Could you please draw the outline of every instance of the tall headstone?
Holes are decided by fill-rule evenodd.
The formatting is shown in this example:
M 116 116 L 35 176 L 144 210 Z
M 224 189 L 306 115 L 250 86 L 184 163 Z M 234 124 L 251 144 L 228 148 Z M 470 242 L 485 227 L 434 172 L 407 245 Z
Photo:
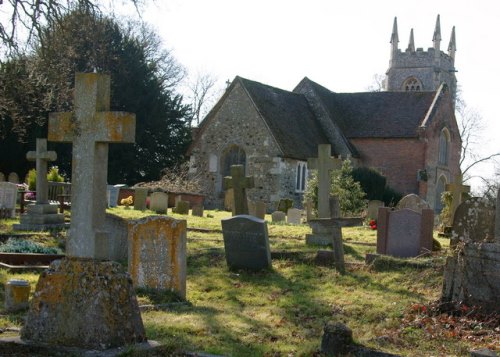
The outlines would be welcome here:
M 0 209 L 5 211 L 5 215 L 9 218 L 15 218 L 15 213 L 17 198 L 17 193 L 18 189 L 16 184 L 8 182 L 0 182 Z
M 248 206 L 246 194 L 246 189 L 253 188 L 254 186 L 254 182 L 253 177 L 249 176 L 244 176 L 244 169 L 243 165 L 231 165 L 231 177 L 224 177 L 224 189 L 233 189 L 234 200 L 233 207 L 233 215 L 248 215 Z
M 340 169 L 342 164 L 342 160 L 331 156 L 331 144 L 320 144 L 318 147 L 318 158 L 308 158 L 308 168 L 318 170 L 318 218 L 330 218 L 331 214 L 329 210 L 329 202 L 331 183 L 330 171 L 333 170 Z
M 29 151 L 26 156 L 28 161 L 36 161 L 36 204 L 26 206 L 28 211 L 20 216 L 20 223 L 13 226 L 14 230 L 44 230 L 56 228 L 65 228 L 64 215 L 57 212 L 57 205 L 50 204 L 48 198 L 48 183 L 47 176 L 48 162 L 56 160 L 57 156 L 56 152 L 47 150 L 47 140 L 43 138 L 36 138 L 36 151 Z
M 134 209 L 137 210 L 144 211 L 146 208 L 146 202 L 148 194 L 148 188 L 142 187 L 136 187 L 135 190 L 134 205 Z
M 242 269 L 256 271 L 271 268 L 271 259 L 268 234 L 267 225 L 265 221 L 249 215 L 242 215 L 221 220 L 225 251 L 226 261 L 229 268 L 233 270 Z
M 135 142 L 135 115 L 121 112 L 109 112 L 110 98 L 110 76 L 93 73 L 77 73 L 75 77 L 74 112 L 64 113 L 50 113 L 49 118 L 49 141 L 73 142 L 72 177 L 72 220 L 66 248 L 67 258 L 52 263 L 49 269 L 40 276 L 21 335 L 21 339 L 41 343 L 82 348 L 103 349 L 144 341 L 146 337 L 135 293 L 130 278 L 119 263 L 99 260 L 108 258 L 108 235 L 104 228 L 106 201 L 106 189 L 108 150 L 108 143 Z
M 150 210 L 151 210 L 157 213 L 163 214 L 167 213 L 168 207 L 168 194 L 164 192 L 153 192 L 150 197 Z
M 397 257 L 415 257 L 432 252 L 432 240 L 434 217 L 434 212 L 430 209 L 423 208 L 420 213 L 414 210 L 406 208 L 393 211 L 389 208 L 383 207 L 379 209 L 377 228 L 377 253 L 389 255 Z
M 454 215 L 458 206 L 462 203 L 464 194 L 470 192 L 470 186 L 462 185 L 462 175 L 457 175 L 453 184 L 445 184 L 445 190 L 451 192 L 452 196 L 452 200 L 450 210 L 450 225 L 454 219 Z
M 128 270 L 136 287 L 145 287 L 160 290 L 166 290 L 174 292 L 184 299 L 186 298 L 186 273 L 187 269 L 186 250 L 186 237 L 187 225 L 186 220 L 179 220 L 164 216 L 149 216 L 138 220 L 129 221 L 129 243 Z
M 460 241 L 464 242 L 469 241 L 478 243 L 481 242 L 494 242 L 495 238 L 495 207 L 489 200 L 477 197 L 473 197 L 461 203 L 456 210 L 452 227 L 452 231 L 450 245 L 454 246 Z
M 19 177 L 17 173 L 15 172 L 11 172 L 8 177 L 8 182 L 12 183 L 19 184 Z

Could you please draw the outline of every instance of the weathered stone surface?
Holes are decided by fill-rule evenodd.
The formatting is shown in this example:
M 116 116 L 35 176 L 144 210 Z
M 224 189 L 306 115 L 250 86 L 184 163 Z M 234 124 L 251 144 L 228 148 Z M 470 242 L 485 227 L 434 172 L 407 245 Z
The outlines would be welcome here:
M 104 228 L 109 234 L 108 246 L 106 250 L 108 255 L 107 259 L 112 261 L 123 262 L 127 261 L 128 255 L 128 221 L 121 217 L 110 213 L 106 213 Z
M 29 282 L 25 280 L 11 279 L 5 284 L 5 310 L 10 311 L 15 311 L 27 308 L 29 300 L 30 288 Z
M 204 215 L 204 206 L 202 205 L 194 205 L 192 209 L 192 215 L 194 216 L 203 217 Z
M 415 194 L 409 194 L 405 196 L 397 203 L 396 209 L 401 210 L 407 208 L 405 209 L 410 209 L 419 213 L 421 213 L 423 208 L 424 209 L 430 209 L 430 207 L 428 203 L 417 195 Z
M 286 215 L 284 212 L 280 211 L 276 211 L 271 214 L 272 220 L 272 222 L 284 222 L 286 219 Z
M 8 210 L 8 216 L 11 218 L 15 218 L 15 210 L 17 198 L 17 193 L 18 189 L 16 184 L 8 182 L 0 182 L 0 208 Z
M 146 201 L 148 194 L 148 188 L 138 187 L 139 188 L 135 188 L 134 207 L 135 211 L 136 210 L 144 211 L 146 208 Z
M 287 214 L 287 223 L 290 224 L 301 224 L 302 212 L 303 211 L 295 208 L 289 208 Z
M 168 194 L 163 192 L 153 192 L 150 197 L 150 210 L 154 211 L 154 212 L 163 214 L 167 213 L 168 207 Z
M 189 214 L 189 209 L 190 205 L 188 201 L 183 201 L 181 200 L 176 203 L 176 207 L 174 208 L 174 212 L 178 214 L 185 215 Z
M 486 199 L 475 197 L 467 200 L 459 205 L 455 212 L 452 228 L 451 245 L 454 246 L 460 241 L 485 242 L 493 242 L 495 234 L 495 208 L 491 202 Z
M 271 268 L 271 259 L 268 234 L 267 225 L 265 221 L 249 215 L 241 215 L 230 218 L 221 220 L 223 234 L 226 260 L 227 264 L 230 269 L 245 269 L 254 271 Z
M 100 350 L 112 347 L 141 342 L 146 340 L 145 333 L 137 302 L 130 277 L 118 263 L 98 261 L 90 259 L 72 258 L 66 258 L 52 263 L 48 269 L 42 273 L 37 284 L 36 291 L 31 302 L 25 325 L 21 331 L 21 338 L 25 340 L 50 344 Z
M 186 257 L 187 225 L 186 220 L 179 220 L 164 216 L 151 216 L 137 220 L 129 221 L 129 240 L 128 269 L 135 286 L 151 288 L 161 290 L 168 290 L 174 292 L 185 300 L 186 294 L 186 282 L 187 262 Z
M 493 311 L 500 312 L 500 306 L 497 299 L 500 295 L 500 245 L 495 243 L 483 243 L 465 242 L 452 256 L 448 258 L 445 266 L 443 287 L 441 301 L 448 303 L 463 303 L 469 306 L 480 306 L 486 311 Z
M 398 257 L 415 257 L 424 253 L 428 253 L 432 252 L 432 238 L 434 218 L 433 210 L 429 209 L 423 209 L 421 214 L 414 210 L 405 208 L 400 210 L 393 211 L 389 208 L 379 208 L 379 217 L 377 227 L 377 253 L 390 255 Z
M 317 245 L 324 246 L 333 245 L 334 239 L 342 240 L 342 233 L 340 225 L 327 225 L 323 224 L 321 220 L 330 219 L 327 217 L 322 217 L 324 218 L 310 219 L 308 223 L 312 230 L 312 234 L 306 234 L 306 245 Z M 340 218 L 340 202 L 338 196 L 329 196 L 329 211 L 332 218 Z
M 112 207 L 110 208 L 117 207 L 118 205 L 118 199 L 119 195 L 120 187 L 113 185 L 107 185 L 107 193 L 108 207 Z
M 224 177 L 224 189 L 233 189 L 233 196 L 234 200 L 233 205 L 233 215 L 248 215 L 248 203 L 246 193 L 246 189 L 253 188 L 254 186 L 254 182 L 253 177 L 249 176 L 244 176 L 244 169 L 243 165 L 231 165 L 231 177 Z

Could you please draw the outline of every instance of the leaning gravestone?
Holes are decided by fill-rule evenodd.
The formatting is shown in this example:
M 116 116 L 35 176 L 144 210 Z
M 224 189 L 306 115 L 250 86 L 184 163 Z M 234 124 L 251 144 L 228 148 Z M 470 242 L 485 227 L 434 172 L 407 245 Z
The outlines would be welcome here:
M 47 150 L 47 140 L 42 138 L 36 138 L 36 151 L 29 151 L 26 156 L 28 161 L 36 161 L 36 204 L 26 206 L 28 211 L 20 216 L 20 223 L 13 226 L 14 230 L 46 230 L 56 228 L 65 228 L 64 215 L 57 212 L 57 205 L 50 204 L 48 200 L 48 185 L 47 176 L 48 162 L 56 160 L 57 156 L 56 152 Z
M 223 182 L 224 189 L 232 189 L 234 201 L 233 202 L 233 215 L 248 215 L 248 203 L 246 193 L 246 189 L 253 188 L 254 186 L 254 180 L 252 176 L 244 176 L 244 169 L 243 165 L 231 165 L 231 176 L 224 178 L 224 184 Z
M 17 185 L 9 182 L 0 182 L 0 209 L 5 210 L 7 218 L 15 218 L 15 213 L 17 197 L 17 192 L 18 190 Z
M 154 212 L 163 214 L 167 213 L 168 207 L 168 194 L 164 192 L 153 192 L 150 197 L 150 210 L 154 211 Z
M 108 153 L 108 143 L 135 142 L 135 115 L 122 112 L 109 112 L 110 94 L 110 76 L 93 73 L 76 73 L 75 78 L 74 103 L 75 112 L 51 113 L 49 117 L 49 141 L 73 142 L 72 177 L 72 218 L 66 248 L 66 258 L 52 263 L 49 269 L 42 273 L 39 279 L 21 335 L 21 339 L 37 343 L 100 350 L 145 341 L 146 337 L 135 293 L 129 276 L 119 263 L 100 260 L 107 258 L 109 236 L 104 229 L 106 202 L 106 188 Z
M 272 222 L 284 222 L 286 219 L 286 214 L 281 211 L 276 211 L 271 214 Z
M 129 221 L 129 240 L 128 269 L 135 286 L 155 289 L 172 291 L 184 299 L 186 298 L 186 273 L 187 269 L 186 256 L 186 235 L 187 225 L 186 220 L 178 220 L 164 216 L 150 216 L 137 220 Z
M 454 215 L 454 219 L 452 227 L 452 233 L 450 242 L 450 246 L 454 246 L 460 241 L 485 242 L 493 242 L 495 234 L 495 206 L 489 201 L 487 199 L 475 197 L 462 202 L 457 208 Z
M 11 172 L 8 176 L 8 182 L 12 183 L 19 184 L 19 177 L 17 173 L 13 172 Z
M 135 187 L 134 206 L 134 210 L 138 210 L 143 211 L 146 209 L 146 203 L 148 192 L 148 188 L 140 187 L 136 188 Z
M 396 209 L 400 209 L 399 210 L 407 208 L 420 213 L 422 212 L 422 209 L 430 209 L 429 205 L 425 200 L 421 199 L 418 195 L 414 194 L 408 194 L 401 199 L 396 206 Z
M 301 224 L 302 212 L 303 211 L 295 208 L 289 208 L 287 214 L 287 223 L 290 224 Z
M 226 260 L 228 267 L 232 270 L 242 269 L 256 271 L 271 268 L 271 259 L 268 234 L 267 225 L 265 221 L 249 215 L 241 215 L 230 218 L 221 220 L 223 235 Z
M 432 252 L 432 240 L 434 217 L 434 212 L 430 209 L 423 208 L 421 213 L 407 208 L 393 211 L 389 208 L 379 208 L 377 228 L 377 253 L 389 255 L 397 257 L 415 257 L 424 253 L 428 253 Z

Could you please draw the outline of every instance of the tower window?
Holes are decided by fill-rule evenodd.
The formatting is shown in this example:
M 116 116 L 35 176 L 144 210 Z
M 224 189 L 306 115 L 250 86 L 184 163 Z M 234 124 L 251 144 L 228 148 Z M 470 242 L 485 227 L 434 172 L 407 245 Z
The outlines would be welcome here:
M 407 79 L 406 79 L 404 83 L 403 84 L 403 90 L 406 91 L 421 91 L 422 89 L 422 85 L 420 81 L 416 78 L 415 77 L 411 77 Z

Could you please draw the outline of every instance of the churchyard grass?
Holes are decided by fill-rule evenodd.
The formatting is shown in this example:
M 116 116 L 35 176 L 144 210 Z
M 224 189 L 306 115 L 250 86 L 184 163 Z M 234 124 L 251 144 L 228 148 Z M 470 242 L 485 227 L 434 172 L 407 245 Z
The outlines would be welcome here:
M 315 264 L 314 259 L 318 247 L 305 246 L 304 237 L 311 229 L 306 225 L 269 224 L 270 216 L 266 216 L 272 253 L 286 253 L 272 259 L 273 269 L 255 273 L 227 270 L 220 220 L 231 215 L 223 211 L 205 211 L 205 218 L 172 214 L 176 219 L 186 219 L 188 223 L 187 264 L 187 302 L 181 302 L 171 294 L 161 294 L 145 289 L 138 290 L 139 305 L 156 305 L 143 311 L 142 315 L 148 338 L 162 343 L 164 347 L 155 355 L 159 356 L 166 351 L 202 351 L 207 353 L 231 356 L 307 356 L 318 355 L 324 324 L 329 321 L 342 321 L 352 329 L 356 341 L 366 346 L 406 356 L 450 355 L 465 356 L 471 348 L 489 347 L 498 342 L 499 332 L 484 334 L 481 339 L 465 340 L 451 334 L 436 333 L 431 329 L 432 325 L 410 321 L 408 316 L 430 319 L 427 315 L 415 315 L 415 307 L 428 306 L 440 297 L 447 239 L 438 238 L 444 249 L 431 257 L 414 259 L 383 258 L 370 265 L 364 265 L 365 253 L 375 253 L 376 232 L 364 227 L 343 228 L 346 274 L 341 275 L 334 268 Z M 19 274 L 0 269 L 0 282 L 4 283 L 11 278 L 21 278 L 29 281 L 33 293 L 38 276 L 36 272 Z M 0 329 L 21 327 L 24 313 L 13 314 L 2 312 L 0 318 Z M 149 211 L 141 212 L 119 207 L 107 211 L 133 220 L 153 213 Z M 39 240 L 45 244 L 53 244 L 58 241 L 47 238 Z M 127 352 L 131 356 L 141 356 L 145 354 Z M 3 304 L 3 283 L 0 292 Z

